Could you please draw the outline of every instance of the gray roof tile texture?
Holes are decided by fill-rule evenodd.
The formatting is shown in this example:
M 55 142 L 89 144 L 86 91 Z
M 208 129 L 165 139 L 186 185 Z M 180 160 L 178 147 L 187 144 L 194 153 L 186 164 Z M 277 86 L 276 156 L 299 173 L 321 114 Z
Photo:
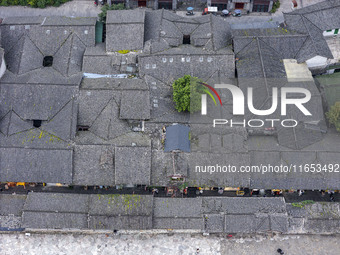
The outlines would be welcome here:
M 22 227 L 37 229 L 41 228 L 48 229 L 91 229 L 95 230 L 106 229 L 170 229 L 195 229 L 212 233 L 263 233 L 269 231 L 288 233 L 286 232 L 296 231 L 296 227 L 300 227 L 300 233 L 330 233 L 339 232 L 339 203 L 319 203 L 309 204 L 301 208 L 285 203 L 283 198 L 208 197 L 188 198 L 172 198 L 154 197 L 150 195 L 128 195 L 110 194 L 112 195 L 61 193 L 40 193 L 32 192 L 27 195 L 0 194 L 0 213 L 4 218 L 0 217 L 0 225 L 4 226 L 2 221 L 10 214 L 14 214 L 22 223 Z M 299 226 L 297 224 L 299 219 L 303 219 Z
M 150 119 L 150 100 L 149 91 L 133 90 L 126 90 L 122 92 L 122 95 L 120 107 L 120 119 L 142 120 L 149 119 Z
M 149 185 L 151 177 L 151 148 L 147 147 L 116 147 L 115 152 L 115 184 L 138 184 Z
M 9 181 L 16 182 L 36 182 L 40 183 L 44 182 L 49 183 L 63 183 L 72 184 L 72 150 L 56 150 L 52 149 L 48 150 L 26 149 L 22 148 L 0 148 L 0 182 L 5 182 Z
M 143 48 L 144 40 L 144 27 L 145 11 L 137 9 L 133 10 L 107 11 L 107 18 L 106 22 L 107 26 L 106 51 L 110 52 L 124 50 L 140 50 Z
M 136 9 L 134 10 L 111 10 L 107 12 L 107 18 L 106 23 L 108 24 L 112 24 L 112 23 L 116 24 L 116 23 L 120 24 L 129 23 L 144 23 L 145 16 L 145 12 L 144 10 Z
M 17 195 L 10 200 L 8 200 L 9 196 L 5 197 L 2 201 L 12 201 L 11 206 L 5 208 L 12 208 L 9 212 L 16 213 L 13 211 L 18 211 L 17 215 L 22 217 L 22 227 L 40 229 L 38 228 L 49 229 L 89 229 L 148 229 L 152 228 L 153 196 L 129 195 L 95 195 L 67 193 L 29 193 L 26 200 Z M 24 203 L 23 214 L 21 211 Z
M 26 195 L 20 195 L 4 194 L 0 194 L 0 215 L 6 215 L 13 214 L 16 216 L 21 216 L 25 201 L 26 201 Z

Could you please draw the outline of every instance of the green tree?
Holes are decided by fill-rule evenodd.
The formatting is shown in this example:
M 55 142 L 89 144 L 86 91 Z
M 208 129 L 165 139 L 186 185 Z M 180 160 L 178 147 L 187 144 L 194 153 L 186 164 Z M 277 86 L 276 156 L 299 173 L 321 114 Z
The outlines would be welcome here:
M 340 101 L 339 101 L 335 103 L 326 114 L 326 118 L 327 118 L 330 124 L 334 125 L 337 131 L 340 132 Z
M 176 104 L 175 109 L 180 112 L 188 111 L 192 113 L 199 111 L 201 108 L 201 94 L 203 93 L 202 88 L 204 87 L 200 84 L 201 80 L 196 77 L 192 77 L 189 75 L 185 75 L 185 76 L 176 80 L 173 84 L 173 100 Z
M 101 9 L 102 12 L 98 15 L 99 19 L 99 21 L 104 22 L 102 23 L 106 23 L 106 21 L 107 11 L 112 10 L 124 10 L 125 8 L 124 4 L 122 3 L 118 3 L 120 4 L 113 4 L 110 6 L 107 4 L 104 5 Z
M 280 8 L 280 1 L 278 0 L 277 1 L 273 3 L 272 10 L 269 12 L 274 13 Z

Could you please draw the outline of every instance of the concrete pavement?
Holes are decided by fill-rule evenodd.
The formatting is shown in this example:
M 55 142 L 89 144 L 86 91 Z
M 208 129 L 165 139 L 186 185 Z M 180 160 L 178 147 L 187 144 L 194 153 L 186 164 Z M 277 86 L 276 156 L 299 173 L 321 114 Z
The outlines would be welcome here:
M 133 255 L 137 254 L 160 255 L 191 255 L 197 254 L 202 255 L 268 255 L 277 255 L 277 249 L 281 248 L 285 255 L 338 255 L 340 248 L 339 236 L 297 235 L 286 236 L 278 235 L 272 237 L 268 236 L 264 236 L 232 237 L 229 239 L 225 237 L 213 236 L 203 236 L 199 234 L 156 234 L 151 233 L 119 234 L 35 234 L 31 233 L 29 237 L 21 232 L 20 234 L 0 234 L 0 252 L 2 255 L 19 254 L 53 254 L 77 255 L 81 254 L 94 255 L 104 255 L 116 254 Z M 199 253 L 195 252 L 199 249 Z
M 15 16 L 56 16 L 79 17 L 97 17 L 101 11 L 99 6 L 95 6 L 94 1 L 87 0 L 83 1 L 74 1 L 68 2 L 64 4 L 59 7 L 48 7 L 43 9 L 18 6 L 0 7 L 0 18 Z

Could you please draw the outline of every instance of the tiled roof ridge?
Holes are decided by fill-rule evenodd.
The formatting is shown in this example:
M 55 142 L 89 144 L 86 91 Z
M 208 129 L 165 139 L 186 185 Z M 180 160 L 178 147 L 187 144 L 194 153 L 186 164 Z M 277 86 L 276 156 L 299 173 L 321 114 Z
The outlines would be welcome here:
M 324 1 L 307 6 L 308 7 L 314 6 L 319 8 L 317 9 L 319 10 L 313 10 L 308 12 L 302 13 L 297 12 L 297 14 L 295 11 L 289 12 L 283 12 L 283 14 L 288 15 L 301 15 L 308 14 L 325 10 L 332 9 L 336 7 L 340 7 L 340 2 L 338 2 L 340 1 L 335 1 L 327 0 L 329 1 Z M 324 2 L 333 2 L 331 6 L 320 8 L 319 4 Z M 302 9 L 299 9 L 296 11 L 300 10 Z

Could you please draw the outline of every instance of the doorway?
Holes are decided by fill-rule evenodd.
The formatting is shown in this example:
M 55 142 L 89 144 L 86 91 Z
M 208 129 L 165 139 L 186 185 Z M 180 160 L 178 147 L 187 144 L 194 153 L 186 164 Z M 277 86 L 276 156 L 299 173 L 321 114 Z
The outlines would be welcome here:
M 146 0 L 138 0 L 138 7 L 146 7 Z
M 235 3 L 235 9 L 243 9 L 244 7 L 244 3 Z

